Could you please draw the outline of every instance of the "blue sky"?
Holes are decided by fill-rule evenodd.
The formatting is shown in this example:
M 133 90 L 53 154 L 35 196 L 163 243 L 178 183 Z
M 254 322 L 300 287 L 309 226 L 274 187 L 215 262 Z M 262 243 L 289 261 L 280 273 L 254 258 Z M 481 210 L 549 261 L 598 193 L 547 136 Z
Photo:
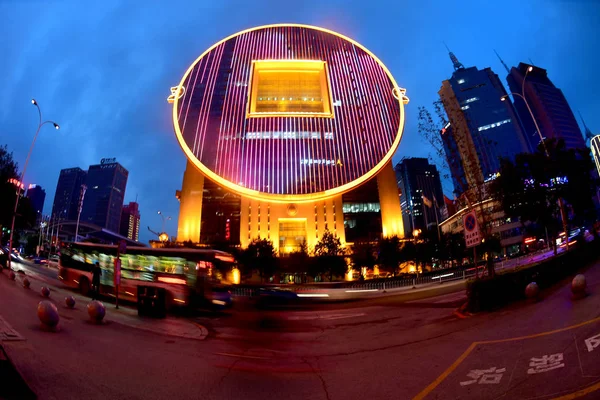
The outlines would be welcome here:
M 452 74 L 452 65 L 442 42 L 447 44 L 465 66 L 490 67 L 505 81 L 506 73 L 494 53 L 495 48 L 510 67 L 530 58 L 536 65 L 547 69 L 550 77 L 564 92 L 574 111 L 580 111 L 594 133 L 600 133 L 600 81 L 597 76 L 600 69 L 600 2 L 595 0 L 411 1 L 282 1 L 222 1 L 202 0 L 138 1 L 0 0 L 0 144 L 7 144 L 19 164 L 23 164 L 37 124 L 37 112 L 30 102 L 32 96 L 38 100 L 45 117 L 59 122 L 62 130 L 45 129 L 40 133 L 24 182 L 41 184 L 48 191 L 44 212 L 50 213 L 59 171 L 64 168 L 94 164 L 104 157 L 116 157 L 130 172 L 125 201 L 133 201 L 138 196 L 142 214 L 141 239 L 145 242 L 152 237 L 146 227 L 160 230 L 161 222 L 157 209 L 174 218 L 167 225 L 167 232 L 175 235 L 178 210 L 175 190 L 180 188 L 186 161 L 173 133 L 167 96 L 192 61 L 213 43 L 240 30 L 268 23 L 293 22 L 323 26 L 353 38 L 374 52 L 387 66 L 410 98 L 404 136 L 394 160 L 407 156 L 429 156 L 432 152 L 416 131 L 418 105 L 429 105 L 435 100 L 442 81 Z M 445 183 L 445 192 L 451 193 L 451 184 Z

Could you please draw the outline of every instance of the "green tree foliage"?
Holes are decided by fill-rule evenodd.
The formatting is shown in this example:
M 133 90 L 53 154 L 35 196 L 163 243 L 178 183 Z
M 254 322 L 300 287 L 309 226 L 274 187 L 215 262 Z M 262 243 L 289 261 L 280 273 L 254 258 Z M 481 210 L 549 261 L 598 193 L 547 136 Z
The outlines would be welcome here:
M 357 241 L 353 246 L 351 258 L 352 264 L 352 269 L 362 274 L 362 268 L 373 269 L 377 261 L 377 248 L 371 242 L 367 241 Z
M 258 271 L 262 279 L 269 278 L 274 274 L 277 268 L 277 260 L 275 251 L 272 242 L 267 239 L 255 238 L 250 243 L 246 249 L 241 252 L 240 259 L 242 266 L 242 271 L 245 275 L 254 271 Z
M 346 272 L 348 267 L 344 257 L 345 251 L 338 236 L 326 230 L 320 240 L 315 244 L 312 271 L 315 275 L 323 274 L 328 275 L 330 281 L 332 281 L 334 276 L 343 276 Z
M 377 263 L 380 268 L 395 275 L 398 269 L 399 264 L 403 261 L 401 251 L 402 246 L 398 236 L 392 236 L 390 237 L 383 237 L 378 242 L 378 248 Z
M 10 227 L 12 219 L 12 215 L 16 194 L 15 186 L 7 181 L 11 179 L 18 179 L 18 167 L 16 163 L 13 159 L 12 153 L 8 151 L 6 146 L 0 146 L 0 224 L 4 227 Z
M 583 224 L 594 220 L 593 196 L 595 183 L 589 173 L 594 168 L 588 149 L 566 149 L 563 141 L 551 139 L 545 142 L 547 151 L 541 145 L 534 154 L 518 154 L 514 162 L 504 159 L 501 163 L 500 176 L 493 182 L 491 189 L 495 197 L 499 199 L 503 209 L 507 215 L 520 218 L 522 222 L 529 222 L 546 229 L 553 240 L 562 229 L 559 199 L 563 199 L 569 211 L 568 222 L 576 224 Z

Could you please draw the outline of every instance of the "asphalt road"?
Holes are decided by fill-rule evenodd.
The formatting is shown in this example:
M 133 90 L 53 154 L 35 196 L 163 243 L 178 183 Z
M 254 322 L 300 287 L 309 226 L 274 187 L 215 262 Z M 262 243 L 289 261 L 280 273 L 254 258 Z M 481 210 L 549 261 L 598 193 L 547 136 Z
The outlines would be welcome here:
M 34 290 L 27 290 L 8 280 L 6 272 L 0 275 L 0 314 L 24 340 L 5 341 L 1 343 L 22 374 L 41 399 L 118 398 L 139 399 L 187 398 L 194 399 L 406 399 L 415 398 L 438 399 L 550 399 L 578 391 L 587 398 L 599 398 L 595 386 L 600 379 L 600 263 L 586 270 L 590 296 L 573 302 L 567 285 L 546 293 L 541 302 L 517 304 L 500 312 L 463 318 L 454 315 L 454 304 L 461 296 L 451 293 L 424 300 L 375 299 L 318 310 L 290 310 L 260 311 L 242 307 L 230 314 L 198 316 L 196 321 L 209 327 L 209 336 L 203 341 L 163 336 L 112 322 L 99 326 L 88 323 L 83 313 L 72 313 L 59 305 L 62 329 L 54 334 L 40 330 L 35 311 L 40 295 Z

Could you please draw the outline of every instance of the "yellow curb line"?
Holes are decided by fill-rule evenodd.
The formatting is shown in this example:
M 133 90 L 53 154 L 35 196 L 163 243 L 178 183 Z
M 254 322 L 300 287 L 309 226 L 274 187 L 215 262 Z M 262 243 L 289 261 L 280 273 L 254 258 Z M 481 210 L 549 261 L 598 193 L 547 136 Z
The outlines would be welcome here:
M 473 342 L 461 356 L 456 360 L 429 385 L 413 398 L 413 400 L 422 400 L 430 393 L 458 367 L 472 351 L 477 345 L 484 344 L 495 344 L 530 339 L 549 335 L 577 328 L 600 321 L 600 317 L 598 317 L 587 321 L 567 327 L 545 332 L 512 338 Z M 589 387 L 573 393 L 553 399 L 556 400 L 570 400 L 590 393 L 596 390 L 600 389 L 600 382 Z

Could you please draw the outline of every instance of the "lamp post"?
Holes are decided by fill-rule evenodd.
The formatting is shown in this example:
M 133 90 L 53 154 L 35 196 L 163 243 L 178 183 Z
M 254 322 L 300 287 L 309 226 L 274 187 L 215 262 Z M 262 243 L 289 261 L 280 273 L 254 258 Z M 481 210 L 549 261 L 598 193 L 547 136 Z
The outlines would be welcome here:
M 156 213 L 161 216 L 162 220 L 162 228 L 161 233 L 164 233 L 165 231 L 165 227 L 166 221 L 171 220 L 171 216 L 165 217 L 163 213 L 160 210 Z
M 78 240 L 78 235 L 80 220 L 80 215 L 81 215 L 84 198 L 87 188 L 87 187 L 84 183 L 81 187 L 81 189 L 78 207 L 78 214 L 76 227 L 75 236 L 75 242 L 79 241 Z
M 547 148 L 544 137 L 543 137 L 533 113 L 531 109 L 525 96 L 525 83 L 528 73 L 532 71 L 534 67 L 529 66 L 526 72 L 522 82 L 522 94 L 512 92 L 511 95 L 520 97 L 522 99 L 526 106 L 537 131 L 544 149 L 545 154 L 548 159 L 550 159 L 550 155 Z M 564 202 L 560 196 L 558 200 L 562 223 L 566 238 L 566 250 L 569 251 L 569 237 L 567 227 L 567 218 L 565 212 Z M 505 101 L 509 96 L 508 94 L 501 97 L 501 101 Z
M 56 122 L 49 120 L 42 122 L 42 115 L 41 110 L 36 100 L 32 98 L 31 103 L 37 108 L 39 116 L 39 123 L 27 156 L 20 179 L 20 183 L 22 183 L 24 179 L 25 174 L 37 137 L 42 126 L 46 124 L 52 124 L 57 130 L 61 128 Z M 21 193 L 21 187 L 22 186 L 18 185 L 11 226 L 11 229 L 9 241 L 9 248 L 8 267 L 10 268 L 13 243 L 14 228 L 18 205 Z

